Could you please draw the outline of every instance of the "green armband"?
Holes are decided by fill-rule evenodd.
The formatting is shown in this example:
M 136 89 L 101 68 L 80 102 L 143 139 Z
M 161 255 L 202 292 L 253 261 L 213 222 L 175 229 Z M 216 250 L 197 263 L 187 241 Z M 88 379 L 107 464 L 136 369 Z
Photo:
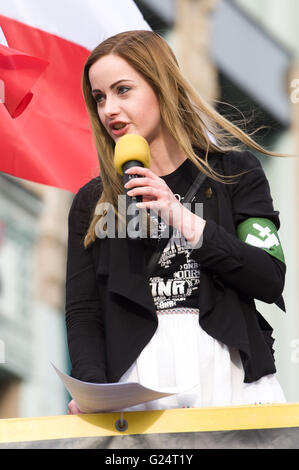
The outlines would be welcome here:
M 237 230 L 237 234 L 239 239 L 251 245 L 261 248 L 272 256 L 285 263 L 285 259 L 276 227 L 274 223 L 268 219 L 260 218 L 248 218 L 238 225 Z

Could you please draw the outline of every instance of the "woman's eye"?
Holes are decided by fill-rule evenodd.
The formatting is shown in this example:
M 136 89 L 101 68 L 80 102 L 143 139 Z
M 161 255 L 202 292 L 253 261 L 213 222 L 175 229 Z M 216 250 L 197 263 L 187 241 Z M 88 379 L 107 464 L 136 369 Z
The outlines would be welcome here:
M 94 95 L 94 100 L 95 98 L 96 103 L 100 103 L 103 99 L 105 97 L 101 94 L 96 94 L 98 95 Z
M 99 94 L 94 95 L 94 98 L 97 104 L 99 104 L 103 102 L 105 98 L 105 95 L 103 94 L 97 93 Z M 126 92 L 130 90 L 130 88 L 126 86 L 119 86 L 117 89 L 118 94 L 125 94 Z
M 118 92 L 121 94 L 123 94 L 129 90 L 130 90 L 130 88 L 126 86 L 121 86 L 118 88 Z

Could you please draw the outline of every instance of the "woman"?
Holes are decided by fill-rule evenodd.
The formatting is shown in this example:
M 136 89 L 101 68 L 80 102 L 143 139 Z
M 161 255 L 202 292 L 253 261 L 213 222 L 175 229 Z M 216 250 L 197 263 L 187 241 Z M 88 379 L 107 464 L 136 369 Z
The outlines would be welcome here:
M 85 65 L 83 77 L 83 90 L 99 156 L 100 174 L 79 190 L 70 208 L 66 292 L 66 317 L 69 349 L 72 366 L 71 375 L 81 380 L 98 383 L 136 381 L 151 388 L 183 388 L 186 392 L 129 409 L 239 405 L 243 404 L 284 402 L 285 398 L 275 375 L 272 329 L 255 308 L 254 299 L 277 304 L 284 310 L 282 295 L 286 268 L 278 235 L 279 213 L 273 209 L 269 186 L 259 160 L 251 153 L 231 143 L 237 139 L 254 149 L 269 155 L 278 156 L 274 152 L 266 151 L 202 100 L 180 73 L 176 59 L 166 42 L 156 33 L 149 31 L 129 31 L 107 39 L 92 51 Z M 95 208 L 100 203 L 111 203 L 117 212 L 118 195 L 124 193 L 122 178 L 115 171 L 113 161 L 115 143 L 125 134 L 136 134 L 145 138 L 150 146 L 151 164 L 149 168 L 133 167 L 128 173 L 139 175 L 127 184 L 128 195 L 142 197 L 140 207 L 160 216 L 155 218 L 161 236 L 164 220 L 179 234 L 165 248 L 152 274 L 148 270 L 149 259 L 160 246 L 160 239 L 97 238 L 96 228 L 101 216 Z M 183 198 L 200 170 L 208 176 L 189 207 L 182 206 Z M 69 413 L 81 412 L 72 399 L 69 405 Z M 203 203 L 202 217 L 194 209 L 194 202 Z

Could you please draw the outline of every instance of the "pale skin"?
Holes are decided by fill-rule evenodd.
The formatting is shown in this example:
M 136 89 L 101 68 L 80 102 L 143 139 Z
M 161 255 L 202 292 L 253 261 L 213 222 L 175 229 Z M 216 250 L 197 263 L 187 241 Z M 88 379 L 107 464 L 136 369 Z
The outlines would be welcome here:
M 101 58 L 90 67 L 89 78 L 93 95 L 97 103 L 98 116 L 102 124 L 115 142 L 123 135 L 127 133 L 140 135 L 146 139 L 150 147 L 151 159 L 151 168 L 133 167 L 126 173 L 139 175 L 141 177 L 131 179 L 126 185 L 129 196 L 142 196 L 142 201 L 138 207 L 155 210 L 169 224 L 178 230 L 192 246 L 196 246 L 202 236 L 206 221 L 191 212 L 180 203 L 161 176 L 169 174 L 177 169 L 183 162 L 187 158 L 161 119 L 159 103 L 154 91 L 145 79 L 123 59 L 115 55 L 110 54 Z M 74 400 L 68 404 L 69 414 L 76 414 L 81 412 Z M 123 130 L 117 130 L 110 126 L 115 122 L 119 122 L 127 124 Z

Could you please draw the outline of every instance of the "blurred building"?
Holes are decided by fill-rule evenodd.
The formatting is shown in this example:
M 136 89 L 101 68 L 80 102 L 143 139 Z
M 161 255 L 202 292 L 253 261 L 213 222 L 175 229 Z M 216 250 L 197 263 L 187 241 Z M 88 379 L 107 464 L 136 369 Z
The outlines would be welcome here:
M 255 136 L 260 144 L 282 153 L 299 153 L 299 72 L 298 59 L 299 49 L 298 28 L 299 6 L 297 0 L 203 0 L 134 0 L 152 29 L 162 34 L 174 49 L 182 70 L 200 93 L 222 113 L 229 118 L 242 120 L 242 113 L 249 121 L 247 132 L 264 124 L 269 127 Z M 65 372 L 69 368 L 64 318 L 64 301 L 67 230 L 67 216 L 73 193 L 32 183 L 1 174 L 0 181 L 0 418 L 55 415 L 65 413 L 68 396 L 51 366 L 51 361 Z M 284 295 L 287 309 L 286 315 L 275 306 L 257 302 L 257 308 L 273 326 L 278 374 L 289 401 L 299 401 L 299 371 L 298 266 L 299 216 L 296 210 L 299 200 L 298 180 L 299 174 L 298 160 L 266 157 L 259 155 L 270 183 L 275 208 L 280 211 L 282 225 L 280 233 L 288 268 Z
M 65 335 L 64 314 L 65 259 L 67 230 L 66 225 L 68 207 L 72 196 L 65 191 L 24 181 L 5 174 L 0 174 L 0 339 L 0 418 L 23 417 L 64 414 L 66 410 L 66 392 L 52 367 L 51 362 L 63 370 L 67 367 L 67 348 Z

